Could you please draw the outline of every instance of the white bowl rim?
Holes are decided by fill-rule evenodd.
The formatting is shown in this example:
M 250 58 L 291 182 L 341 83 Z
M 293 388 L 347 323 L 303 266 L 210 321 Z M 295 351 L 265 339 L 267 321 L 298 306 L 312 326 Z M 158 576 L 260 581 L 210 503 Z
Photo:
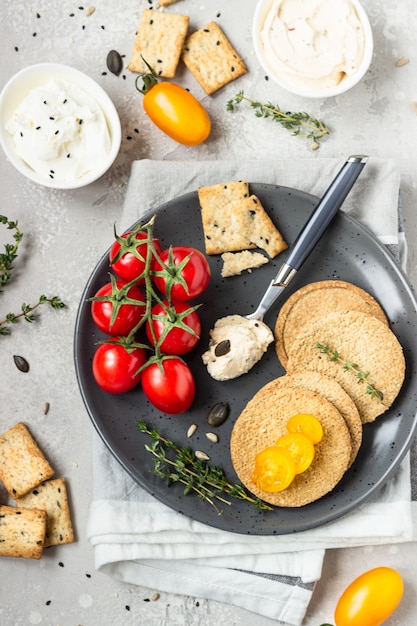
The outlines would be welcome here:
M 0 143 L 8 159 L 18 171 L 34 182 L 46 187 L 57 189 L 74 189 L 83 187 L 95 181 L 103 175 L 111 166 L 119 153 L 121 142 L 121 123 L 115 105 L 103 87 L 87 74 L 69 65 L 50 62 L 32 64 L 21 69 L 8 80 L 2 89 L 0 95 Z M 87 92 L 94 97 L 105 116 L 111 137 L 111 148 L 106 162 L 98 169 L 91 170 L 88 174 L 74 181 L 55 181 L 51 179 L 46 179 L 31 168 L 18 156 L 14 150 L 12 137 L 8 135 L 4 128 L 4 123 L 6 116 L 6 101 L 11 98 L 11 104 L 7 105 L 9 112 L 14 109 L 24 96 L 33 88 L 54 77 L 67 79 L 77 83 Z M 16 87 L 21 87 L 21 95 L 13 99 L 11 95 Z M 36 76 L 43 77 L 40 82 Z M 32 74 L 33 80 L 28 80 Z
M 274 0 L 259 0 L 255 9 L 252 25 L 252 38 L 255 51 L 258 60 L 261 66 L 268 75 L 273 81 L 284 89 L 294 94 L 308 98 L 325 98 L 339 95 L 349 90 L 357 84 L 367 72 L 372 62 L 374 44 L 372 31 L 367 13 L 359 0 L 349 0 L 356 10 L 365 32 L 365 46 L 364 55 L 359 69 L 354 75 L 347 77 L 338 85 L 334 87 L 322 90 L 312 91 L 307 91 L 290 85 L 275 75 L 264 59 L 262 53 L 259 41 L 260 37 L 260 22 L 262 17 Z

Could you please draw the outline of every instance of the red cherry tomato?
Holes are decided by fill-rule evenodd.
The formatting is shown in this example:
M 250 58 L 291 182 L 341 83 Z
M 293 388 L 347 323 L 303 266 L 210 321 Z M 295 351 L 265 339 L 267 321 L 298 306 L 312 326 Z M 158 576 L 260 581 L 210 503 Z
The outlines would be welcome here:
M 181 355 L 186 353 L 193 349 L 199 340 L 201 331 L 201 325 L 199 317 L 196 311 L 185 302 L 172 302 L 171 305 L 165 300 L 163 304 L 156 304 L 153 308 L 151 313 L 152 317 L 152 322 L 148 319 L 146 325 L 146 332 L 150 343 L 154 346 L 156 340 L 162 353 L 172 355 Z M 151 322 L 153 329 L 153 335 L 151 329 Z
M 129 282 L 140 276 L 137 284 L 145 284 L 145 277 L 141 276 L 145 269 L 145 265 L 148 251 L 148 242 L 147 244 L 148 235 L 147 231 L 141 231 L 135 232 L 129 231 L 118 237 L 110 249 L 109 257 L 112 268 L 117 275 L 123 280 Z M 162 247 L 157 239 L 153 238 L 152 245 L 154 249 L 158 254 L 162 251 Z
M 146 310 L 145 297 L 139 288 L 134 285 L 126 289 L 128 282 L 112 280 L 112 282 L 107 283 L 96 292 L 94 298 L 104 298 L 99 300 L 93 300 L 91 307 L 92 318 L 97 326 L 103 333 L 113 336 L 127 336 L 143 317 Z
M 145 350 L 139 347 L 127 348 L 115 342 L 118 338 L 112 338 L 106 343 L 100 344 L 95 353 L 93 359 L 92 366 L 94 378 L 99 387 L 108 393 L 117 394 L 128 392 L 140 383 L 141 375 L 138 371 L 145 363 L 147 358 Z
M 378 567 L 365 572 L 353 581 L 346 589 L 341 596 L 336 607 L 334 618 L 337 626 L 380 626 L 394 611 L 401 601 L 403 593 L 403 581 L 399 573 L 390 567 Z
M 161 252 L 160 257 L 162 264 L 155 260 L 152 266 L 152 271 L 156 273 L 154 276 L 154 283 L 161 292 L 169 298 L 176 301 L 182 301 L 196 298 L 206 290 L 210 281 L 210 266 L 205 256 L 197 249 L 187 246 L 172 246 L 168 249 Z
M 195 381 L 190 369 L 181 359 L 175 357 L 162 360 L 160 364 L 156 363 L 152 363 L 143 370 L 142 377 L 142 387 L 146 396 L 153 405 L 159 410 L 169 414 L 178 414 L 187 410 L 191 405 L 195 396 Z

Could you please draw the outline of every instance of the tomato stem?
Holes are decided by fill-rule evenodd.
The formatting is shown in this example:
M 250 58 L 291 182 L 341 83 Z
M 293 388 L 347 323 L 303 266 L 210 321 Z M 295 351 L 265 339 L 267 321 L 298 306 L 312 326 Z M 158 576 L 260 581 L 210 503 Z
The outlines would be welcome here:
M 135 86 L 138 91 L 144 95 L 145 95 L 158 83 L 158 79 L 156 74 L 154 70 L 144 58 L 141 54 L 141 56 L 143 61 L 149 69 L 149 73 L 145 73 L 141 74 L 136 78 L 135 82 Z M 138 82 L 139 78 L 143 80 L 143 86 L 141 90 L 138 86 Z

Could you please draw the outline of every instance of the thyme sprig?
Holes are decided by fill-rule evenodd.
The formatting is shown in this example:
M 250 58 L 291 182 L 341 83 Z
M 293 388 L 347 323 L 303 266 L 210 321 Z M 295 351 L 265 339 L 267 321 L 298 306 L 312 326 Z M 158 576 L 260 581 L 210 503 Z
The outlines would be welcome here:
M 369 381 L 370 372 L 365 372 L 356 364 L 344 359 L 337 350 L 332 350 L 328 344 L 317 343 L 316 346 L 322 354 L 326 354 L 331 361 L 340 363 L 345 371 L 351 371 L 355 372 L 358 383 L 366 383 L 366 393 L 382 402 L 383 399 L 383 393 L 379 390 L 371 383 Z
M 237 95 L 228 101 L 226 106 L 228 111 L 233 111 L 236 105 L 240 104 L 244 101 L 248 102 L 255 111 L 255 116 L 261 118 L 270 118 L 274 121 L 278 122 L 284 128 L 291 131 L 293 135 L 313 140 L 312 148 L 319 148 L 319 141 L 323 136 L 331 134 L 329 130 L 324 122 L 312 116 L 306 112 L 286 112 L 282 111 L 279 105 L 270 102 L 264 103 L 251 99 L 245 96 L 242 90 Z
M 5 225 L 7 229 L 14 230 L 13 237 L 15 243 L 6 243 L 4 246 L 4 253 L 0 253 L 0 286 L 5 286 L 10 281 L 11 275 L 11 271 L 13 268 L 13 263 L 17 257 L 18 247 L 23 238 L 23 234 L 18 226 L 18 222 L 16 221 L 9 220 L 6 216 L 0 215 L 0 224 Z
M 18 222 L 11 220 L 4 215 L 0 215 L 0 225 L 4 225 L 8 229 L 14 231 L 13 235 L 14 243 L 6 243 L 4 246 L 4 252 L 0 253 L 0 287 L 6 286 L 10 281 L 13 268 L 13 264 L 18 255 L 18 249 L 24 235 L 18 226 Z M 20 313 L 9 312 L 0 323 L 0 336 L 9 335 L 11 331 L 9 325 L 18 324 L 22 319 L 30 323 L 34 322 L 36 318 L 33 312 L 41 305 L 48 304 L 55 309 L 63 308 L 65 305 L 60 298 L 56 296 L 49 298 L 42 294 L 34 305 L 22 303 Z
M 150 429 L 144 421 L 140 420 L 137 425 L 140 431 L 150 436 L 153 441 L 151 445 L 145 444 L 145 449 L 154 456 L 154 467 L 153 472 L 168 484 L 177 483 L 184 485 L 184 495 L 193 492 L 200 498 L 204 500 L 214 507 L 219 516 L 224 510 L 218 507 L 218 503 L 230 506 L 232 503 L 227 497 L 248 501 L 253 504 L 257 510 L 273 510 L 270 506 L 258 498 L 253 497 L 246 492 L 242 485 L 230 483 L 223 470 L 216 466 L 211 466 L 205 461 L 197 458 L 193 451 L 186 447 L 181 447 L 172 441 L 164 437 L 154 428 Z
M 49 304 L 54 309 L 59 309 L 65 307 L 65 305 L 59 297 L 55 296 L 51 298 L 47 298 L 45 295 L 41 295 L 36 304 L 32 305 L 24 303 L 21 306 L 21 312 L 17 314 L 13 313 L 8 313 L 2 321 L 0 321 L 0 335 L 6 335 L 10 334 L 10 328 L 6 325 L 17 324 L 22 319 L 30 323 L 32 323 L 36 318 L 33 313 L 40 305 Z

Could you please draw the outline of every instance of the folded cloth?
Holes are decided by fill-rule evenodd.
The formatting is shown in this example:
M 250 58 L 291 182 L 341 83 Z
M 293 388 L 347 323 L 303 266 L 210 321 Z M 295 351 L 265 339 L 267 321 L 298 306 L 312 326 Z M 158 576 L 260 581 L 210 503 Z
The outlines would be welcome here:
M 187 518 L 157 501 L 132 480 L 99 439 L 95 436 L 93 465 L 94 489 L 87 530 L 89 540 L 94 547 L 96 568 L 120 580 L 164 591 L 207 598 L 231 604 L 288 624 L 299 625 L 303 620 L 315 583 L 320 578 L 325 548 L 409 541 L 412 537 L 409 455 L 405 458 L 395 475 L 373 499 L 346 516 L 322 527 L 286 536 L 246 536 L 219 530 Z M 315 158 L 297 161 L 252 162 L 218 161 L 191 162 L 171 161 L 138 161 L 133 164 L 119 231 L 127 228 L 149 211 L 168 200 L 205 185 L 242 179 L 288 186 L 321 196 L 343 163 L 339 160 Z M 399 190 L 399 177 L 390 161 L 370 158 L 342 209 L 366 225 L 402 260 L 403 249 L 397 213 Z

